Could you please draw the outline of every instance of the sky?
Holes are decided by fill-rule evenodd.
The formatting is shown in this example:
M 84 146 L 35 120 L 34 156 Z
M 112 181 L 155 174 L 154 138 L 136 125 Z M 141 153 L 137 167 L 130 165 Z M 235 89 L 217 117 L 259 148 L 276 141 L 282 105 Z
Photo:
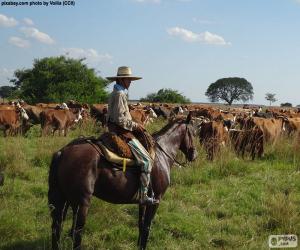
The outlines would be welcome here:
M 5 1 L 0 0 L 0 85 L 9 85 L 9 80 L 16 69 L 32 68 L 34 59 L 52 56 L 66 55 L 75 58 L 85 58 L 88 66 L 96 69 L 97 73 L 103 77 L 114 76 L 119 66 L 130 66 L 134 75 L 143 77 L 143 79 L 132 84 L 129 92 L 130 99 L 138 99 L 163 88 L 171 88 L 177 90 L 194 102 L 208 102 L 205 92 L 210 84 L 221 78 L 230 77 L 244 77 L 252 84 L 254 91 L 254 99 L 248 103 L 268 105 L 265 93 L 275 93 L 278 100 L 275 104 L 290 102 L 294 105 L 300 104 L 300 0 L 250 0 L 246 1 L 236 0 L 75 0 L 75 6 L 50 5 L 48 0 L 49 6 L 18 6 L 4 5 Z

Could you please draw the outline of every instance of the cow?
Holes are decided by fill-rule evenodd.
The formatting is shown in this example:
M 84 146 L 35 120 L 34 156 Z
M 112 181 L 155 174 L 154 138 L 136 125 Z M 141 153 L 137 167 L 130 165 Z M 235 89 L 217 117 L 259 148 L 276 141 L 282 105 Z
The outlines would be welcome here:
M 105 125 L 106 127 L 107 121 L 106 122 L 107 117 L 108 108 L 107 104 L 94 104 L 90 106 L 90 113 L 91 117 L 92 117 L 98 121 L 101 122 L 103 128 Z
M 263 132 L 264 136 L 264 142 L 266 143 L 271 142 L 269 143 L 275 144 L 285 129 L 284 123 L 284 119 L 281 118 L 277 119 L 271 118 L 273 119 L 268 119 L 257 117 L 251 117 L 244 119 L 240 120 L 241 129 L 250 129 L 255 127 L 256 126 L 260 128 Z
M 133 121 L 134 121 L 144 126 L 146 126 L 149 122 L 151 118 L 157 118 L 157 116 L 153 109 L 151 108 L 149 108 L 145 110 L 143 109 L 134 109 L 130 110 L 130 113 L 132 117 Z
M 225 146 L 228 142 L 229 141 L 228 130 L 227 128 L 222 121 L 211 121 L 209 122 L 204 122 L 202 123 L 200 128 L 199 135 L 200 142 L 204 147 L 207 153 L 207 157 L 209 160 L 213 160 L 215 156 L 219 151 L 220 150 L 220 146 Z
M 0 106 L 0 110 L 15 110 L 15 106 L 14 105 L 2 104 Z
M 296 133 L 299 133 L 300 131 L 300 118 L 284 118 L 284 128 L 287 135 L 292 135 Z
M 75 115 L 72 111 L 68 110 L 60 110 L 50 109 L 42 112 L 41 111 L 40 117 L 41 121 L 42 135 L 46 135 L 49 134 L 49 129 L 53 127 L 53 132 L 52 130 L 53 136 L 57 130 L 60 137 L 62 131 L 64 134 L 64 136 L 66 136 L 69 128 L 80 120 L 82 119 L 81 113 L 82 109 L 78 111 Z
M 46 110 L 46 108 L 43 108 L 39 106 L 27 105 L 25 105 L 24 108 L 26 112 L 27 113 L 29 118 L 29 122 L 33 124 L 40 124 L 40 115 L 42 111 Z
M 67 107 L 80 110 L 82 108 L 84 108 L 84 110 L 89 109 L 89 105 L 85 103 L 83 104 L 77 102 L 73 100 L 69 100 L 69 101 L 66 102 L 68 103 L 64 103 L 68 106 Z
M 0 110 L 0 126 L 4 131 L 4 136 L 13 135 L 17 134 L 17 132 L 25 132 L 25 130 L 22 130 L 22 127 L 28 129 L 26 122 L 29 118 L 24 108 L 23 109 L 20 105 L 15 107 L 15 110 Z
M 265 118 L 269 119 L 267 118 L 274 118 L 274 116 L 272 112 L 255 112 L 253 115 L 253 117 L 258 117 Z
M 57 103 L 37 103 L 36 106 L 49 109 L 54 109 L 61 104 Z
M 67 104 L 63 102 L 63 103 L 56 106 L 55 109 L 58 110 L 69 110 L 69 108 Z
M 251 156 L 251 157 L 253 161 L 256 157 L 260 158 L 263 156 L 264 152 L 264 135 L 262 129 L 257 126 L 254 127 L 254 128 L 242 130 L 234 129 L 230 129 L 229 131 L 229 135 L 231 143 L 237 154 L 242 156 L 244 159 L 245 152 Z
M 178 107 L 173 108 L 170 113 L 170 118 L 173 118 L 177 116 L 178 115 L 182 115 L 184 112 L 182 107 L 180 106 L 176 106 Z
M 171 109 L 170 108 L 166 106 L 161 105 L 159 106 L 152 106 L 152 108 L 156 114 L 158 118 L 159 117 L 162 116 L 163 118 L 168 119 L 169 118 L 171 113 Z

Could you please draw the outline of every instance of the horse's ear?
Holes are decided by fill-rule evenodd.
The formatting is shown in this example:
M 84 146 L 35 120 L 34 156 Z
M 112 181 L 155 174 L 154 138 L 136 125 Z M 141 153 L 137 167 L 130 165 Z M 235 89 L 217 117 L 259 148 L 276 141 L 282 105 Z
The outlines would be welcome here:
M 191 122 L 192 118 L 192 112 L 189 112 L 188 117 L 187 115 L 186 123 L 189 124 Z

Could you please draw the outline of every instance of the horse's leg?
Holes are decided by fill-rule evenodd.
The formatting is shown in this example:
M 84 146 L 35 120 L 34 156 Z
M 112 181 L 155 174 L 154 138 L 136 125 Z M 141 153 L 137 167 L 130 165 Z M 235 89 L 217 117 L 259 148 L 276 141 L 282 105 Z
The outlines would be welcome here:
M 73 210 L 73 229 L 72 227 L 73 233 L 73 249 L 79 250 L 81 249 L 81 245 L 82 237 L 81 235 L 85 224 L 88 211 L 92 194 L 91 194 L 83 200 L 85 201 L 83 202 L 77 206 L 72 206 Z M 75 214 L 74 212 L 75 210 Z
M 147 243 L 149 235 L 152 219 L 153 219 L 157 210 L 158 206 L 158 204 L 156 205 L 150 205 L 146 207 L 146 209 L 144 219 L 143 227 L 142 231 L 141 240 L 140 247 L 139 245 L 140 250 L 145 250 L 146 248 Z
M 52 204 L 53 206 L 51 213 L 52 219 L 52 249 L 54 250 L 58 250 L 59 248 L 59 242 L 62 229 L 62 222 L 64 219 L 65 215 L 67 211 L 67 203 L 61 199 L 58 202 L 57 200 L 55 204 Z
M 140 246 L 141 242 L 142 230 L 143 230 L 144 220 L 145 215 L 146 207 L 145 205 L 139 205 L 139 223 L 138 221 L 139 229 L 139 234 L 138 241 L 137 245 Z

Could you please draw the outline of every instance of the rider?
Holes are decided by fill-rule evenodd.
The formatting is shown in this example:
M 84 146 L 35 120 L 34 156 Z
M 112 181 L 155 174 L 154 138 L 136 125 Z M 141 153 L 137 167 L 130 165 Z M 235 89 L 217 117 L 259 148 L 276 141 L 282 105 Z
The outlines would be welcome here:
M 154 204 L 159 202 L 154 198 L 148 197 L 148 188 L 150 181 L 150 175 L 153 164 L 153 160 L 147 151 L 142 144 L 138 141 L 134 135 L 134 132 L 138 132 L 142 133 L 146 130 L 142 125 L 133 121 L 129 111 L 127 99 L 127 95 L 125 90 L 128 90 L 132 81 L 143 79 L 139 77 L 132 76 L 131 70 L 132 69 L 126 66 L 123 66 L 118 68 L 117 76 L 107 77 L 108 80 L 112 81 L 116 81 L 108 103 L 108 113 L 107 117 L 108 123 L 108 127 L 109 131 L 121 136 L 126 139 L 130 147 L 132 152 L 141 168 L 141 174 L 140 179 L 141 183 L 140 192 L 140 204 Z

